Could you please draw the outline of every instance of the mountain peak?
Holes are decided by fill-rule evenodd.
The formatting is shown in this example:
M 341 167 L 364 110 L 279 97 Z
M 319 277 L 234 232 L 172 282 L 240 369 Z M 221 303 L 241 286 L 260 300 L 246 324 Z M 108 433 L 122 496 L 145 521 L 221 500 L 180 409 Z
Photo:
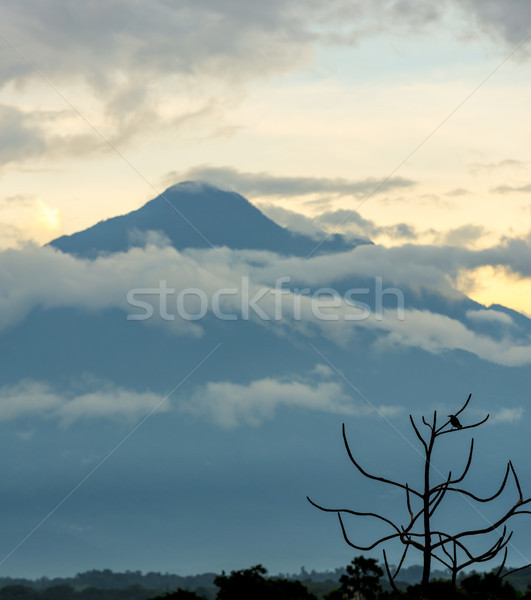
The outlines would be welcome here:
M 235 249 L 267 250 L 287 255 L 305 256 L 314 250 L 318 242 L 308 236 L 292 232 L 271 220 L 246 199 L 236 192 L 223 190 L 204 181 L 185 181 L 167 188 L 164 192 L 135 211 L 103 221 L 83 231 L 53 240 L 50 244 L 64 252 L 88 258 L 94 258 L 100 254 L 126 251 L 131 247 L 140 245 L 139 239 L 149 231 L 158 232 L 170 240 L 171 245 L 180 250 L 187 248 L 203 248 L 225 246 Z M 325 240 L 319 247 L 319 254 L 347 250 L 358 244 L 346 242 L 344 237 L 336 234 Z

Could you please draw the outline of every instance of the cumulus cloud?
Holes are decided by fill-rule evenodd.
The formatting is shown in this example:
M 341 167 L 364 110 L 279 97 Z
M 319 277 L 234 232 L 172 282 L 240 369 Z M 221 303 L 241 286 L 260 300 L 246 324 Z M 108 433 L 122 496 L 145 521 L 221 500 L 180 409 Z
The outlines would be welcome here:
M 490 423 L 509 423 L 521 420 L 524 414 L 524 409 L 521 407 L 514 408 L 504 408 L 494 414 L 490 419 Z
M 232 428 L 242 425 L 258 426 L 265 421 L 273 418 L 278 410 L 291 408 L 332 413 L 341 415 L 362 417 L 379 414 L 392 417 L 401 411 L 400 407 L 382 407 L 376 410 L 368 405 L 358 403 L 345 393 L 340 385 L 336 382 L 281 380 L 270 378 L 258 379 L 247 385 L 243 385 L 225 381 L 209 383 L 195 392 L 192 396 L 180 405 L 180 410 L 198 416 L 206 416 L 224 428 Z M 318 373 L 323 373 L 325 366 L 321 365 Z
M 0 388 L 0 422 L 28 417 L 36 417 L 56 419 L 63 425 L 68 425 L 80 419 L 106 418 L 115 419 L 136 419 L 147 414 L 154 409 L 163 412 L 169 409 L 162 396 L 149 392 L 141 393 L 107 384 L 101 386 L 95 391 L 79 394 L 56 391 L 47 382 L 26 380 L 13 385 Z
M 0 421 L 13 421 L 32 418 L 43 418 L 57 421 L 62 426 L 69 426 L 78 421 L 91 419 L 108 419 L 120 421 L 135 421 L 153 412 L 162 413 L 175 410 L 185 414 L 208 419 L 225 429 L 245 425 L 257 426 L 275 417 L 278 410 L 289 409 L 316 411 L 355 417 L 365 417 L 377 414 L 386 417 L 397 416 L 403 409 L 399 406 L 383 406 L 375 408 L 360 401 L 355 401 L 337 381 L 328 381 L 334 374 L 326 365 L 318 364 L 305 378 L 297 377 L 282 380 L 267 378 L 253 381 L 248 384 L 239 384 L 228 381 L 211 382 L 197 387 L 189 395 L 170 398 L 151 392 L 140 392 L 102 382 L 93 382 L 90 391 L 81 393 L 70 390 L 55 390 L 47 382 L 26 380 L 0 388 Z M 30 439 L 33 431 L 25 429 L 19 433 L 22 439 Z
M 281 382 L 267 377 L 247 385 L 236 384 L 229 382 L 211 382 L 191 397 L 187 403 L 182 405 L 182 409 L 192 414 L 209 417 L 218 424 L 226 428 L 231 428 L 245 424 L 255 426 L 273 418 L 277 409 L 281 406 L 353 415 L 352 400 L 345 396 L 337 383 L 320 383 L 316 385 L 310 385 L 299 382 Z

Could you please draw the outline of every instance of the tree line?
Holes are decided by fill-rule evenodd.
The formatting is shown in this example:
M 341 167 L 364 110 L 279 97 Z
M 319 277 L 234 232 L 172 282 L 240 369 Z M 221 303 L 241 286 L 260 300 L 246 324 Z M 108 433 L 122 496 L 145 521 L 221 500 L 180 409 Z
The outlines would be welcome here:
M 473 573 L 461 576 L 455 587 L 451 579 L 436 579 L 430 582 L 428 589 L 418 584 L 409 585 L 399 582 L 396 590 L 390 587 L 377 560 L 360 555 L 353 559 L 335 584 L 296 579 L 280 576 L 269 577 L 265 568 L 260 565 L 215 576 L 213 580 L 214 587 L 187 589 L 179 586 L 171 591 L 161 592 L 146 589 L 138 585 L 133 585 L 120 589 L 100 589 L 92 587 L 77 590 L 67 585 L 53 585 L 41 590 L 18 584 L 5 586 L 0 591 L 0 600 L 237 600 L 405 600 L 423 598 L 430 600 L 514 600 L 531 600 L 531 584 L 527 586 L 527 591 L 516 590 L 510 582 L 493 573 Z

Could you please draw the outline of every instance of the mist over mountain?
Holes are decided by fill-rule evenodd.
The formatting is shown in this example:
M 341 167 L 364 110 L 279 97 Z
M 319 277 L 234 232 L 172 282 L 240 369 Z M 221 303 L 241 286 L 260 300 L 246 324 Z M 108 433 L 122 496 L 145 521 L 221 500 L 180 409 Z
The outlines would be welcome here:
M 403 499 L 359 480 L 349 464 L 340 440 L 341 423 L 345 421 L 355 455 L 373 472 L 382 472 L 413 485 L 422 477 L 408 414 L 452 414 L 472 391 L 469 414 L 460 415 L 465 423 L 490 412 L 489 422 L 477 432 L 472 482 L 481 496 L 489 494 L 511 457 L 524 483 L 531 479 L 527 412 L 531 371 L 531 320 L 502 306 L 483 307 L 455 288 L 451 275 L 455 253 L 436 248 L 386 248 L 367 243 L 349 244 L 338 235 L 308 257 L 318 242 L 276 225 L 238 194 L 191 182 L 176 185 L 138 210 L 41 247 L 0 254 L 0 284 L 10 292 L 0 296 L 0 452 L 13 458 L 0 483 L 2 502 L 0 556 L 8 556 L 0 574 L 16 576 L 59 576 L 93 568 L 134 569 L 183 573 L 228 570 L 262 563 L 275 572 L 297 571 L 302 564 L 321 571 L 349 563 L 352 557 L 334 520 L 307 504 L 306 494 L 323 504 L 401 514 Z M 441 474 L 464 463 L 469 438 L 465 433 L 435 458 Z M 480 517 L 466 506 L 451 513 L 456 528 Z M 513 540 L 522 553 L 530 551 L 528 530 L 516 531 Z M 371 538 L 372 526 L 360 521 L 351 529 L 364 542 Z M 53 513 L 49 513 L 83 480 L 76 492 Z M 19 547 L 22 538 L 51 514 Z M 400 555 L 390 548 L 390 559 L 397 562 Z
M 225 191 L 207 183 L 189 181 L 174 185 L 136 211 L 100 222 L 86 230 L 53 240 L 50 244 L 59 249 L 77 256 L 93 258 L 102 253 L 123 252 L 134 246 L 142 246 L 147 232 L 157 232 L 167 238 L 173 247 L 179 250 L 187 248 L 209 248 L 213 246 L 227 246 L 234 249 L 268 250 L 287 255 L 304 256 L 314 252 L 318 254 L 345 251 L 368 241 L 347 242 L 343 236 L 336 234 L 326 238 L 323 233 L 321 245 L 311 237 L 290 231 L 268 218 L 242 196 L 234 192 Z

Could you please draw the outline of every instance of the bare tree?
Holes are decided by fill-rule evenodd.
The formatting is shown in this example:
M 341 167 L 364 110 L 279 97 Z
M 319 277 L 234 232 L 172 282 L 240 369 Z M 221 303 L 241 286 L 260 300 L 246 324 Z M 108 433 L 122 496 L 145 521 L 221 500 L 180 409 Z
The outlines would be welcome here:
M 384 548 L 383 555 L 386 571 L 392 588 L 398 592 L 395 582 L 410 548 L 421 552 L 423 559 L 423 571 L 421 585 L 425 588 L 429 585 L 432 560 L 437 561 L 450 570 L 454 589 L 459 571 L 472 565 L 490 561 L 503 551 L 503 558 L 497 574 L 502 574 L 507 556 L 507 547 L 513 532 L 508 532 L 506 524 L 512 516 L 531 513 L 524 508 L 531 498 L 524 499 L 518 477 L 511 461 L 507 464 L 504 478 L 496 492 L 487 498 L 480 497 L 461 487 L 471 465 L 475 441 L 472 437 L 465 467 L 459 477 L 453 477 L 451 470 L 442 482 L 432 485 L 432 454 L 436 440 L 446 434 L 459 434 L 465 430 L 478 427 L 486 422 L 490 415 L 472 425 L 462 425 L 458 417 L 467 407 L 471 398 L 470 394 L 463 406 L 439 426 L 437 422 L 436 410 L 430 423 L 422 416 L 422 422 L 427 429 L 423 437 L 411 414 L 410 421 L 414 431 L 422 446 L 424 461 L 423 485 L 420 491 L 402 483 L 368 473 L 355 459 L 350 449 L 344 423 L 342 429 L 344 443 L 350 460 L 363 477 L 403 489 L 408 516 L 407 525 L 400 525 L 393 520 L 375 512 L 361 512 L 349 509 L 326 508 L 307 498 L 311 504 L 322 511 L 337 513 L 345 543 L 358 550 L 368 551 L 389 541 L 398 540 L 403 546 L 401 560 L 392 573 Z M 432 528 L 434 514 L 447 496 L 456 495 L 467 498 L 469 502 L 488 503 L 500 496 L 505 489 L 511 475 L 518 495 L 513 505 L 492 523 L 485 527 L 463 531 L 453 534 Z M 347 533 L 344 521 L 346 515 L 350 515 L 375 519 L 388 525 L 392 533 L 381 537 L 368 546 L 362 546 L 353 542 Z M 469 548 L 469 543 L 476 537 L 496 532 L 499 536 L 484 552 L 475 555 Z

